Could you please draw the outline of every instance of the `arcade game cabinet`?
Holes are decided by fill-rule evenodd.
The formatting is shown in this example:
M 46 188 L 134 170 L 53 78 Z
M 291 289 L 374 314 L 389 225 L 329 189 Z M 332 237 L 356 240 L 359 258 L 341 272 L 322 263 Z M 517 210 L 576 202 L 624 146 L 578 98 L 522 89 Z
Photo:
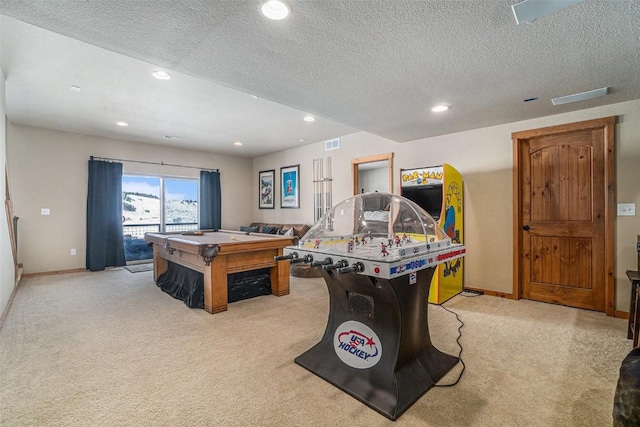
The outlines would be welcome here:
M 448 163 L 443 165 L 413 169 L 401 169 L 401 195 L 413 201 L 428 212 L 444 230 L 449 238 L 456 243 L 464 243 L 463 224 L 464 217 L 462 175 Z M 428 302 L 436 304 L 440 304 L 463 291 L 463 260 L 459 258 L 444 263 L 438 266 L 432 280 Z
M 458 259 L 466 254 L 464 246 L 453 242 L 430 215 L 410 200 L 390 193 L 363 193 L 345 200 L 327 212 L 302 238 L 296 246 L 286 247 L 283 255 L 275 258 L 283 262 L 305 263 L 321 271 L 329 292 L 329 314 L 325 331 L 320 342 L 295 359 L 296 363 L 361 401 L 392 420 L 396 419 L 458 363 L 458 358 L 440 351 L 431 344 L 428 325 L 428 305 L 427 297 L 434 272 L 439 264 Z

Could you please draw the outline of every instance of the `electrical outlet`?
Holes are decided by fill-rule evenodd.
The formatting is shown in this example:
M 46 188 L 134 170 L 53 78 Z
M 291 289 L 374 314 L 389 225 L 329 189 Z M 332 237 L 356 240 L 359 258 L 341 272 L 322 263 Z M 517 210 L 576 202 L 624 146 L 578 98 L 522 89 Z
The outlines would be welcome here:
M 70 251 L 70 255 L 72 256 L 76 256 L 77 254 L 76 249 L 71 249 Z
M 621 203 L 617 205 L 617 215 L 620 216 L 635 216 L 635 203 Z
M 50 215 L 50 209 L 48 208 L 41 208 L 41 215 L 46 216 L 46 215 Z

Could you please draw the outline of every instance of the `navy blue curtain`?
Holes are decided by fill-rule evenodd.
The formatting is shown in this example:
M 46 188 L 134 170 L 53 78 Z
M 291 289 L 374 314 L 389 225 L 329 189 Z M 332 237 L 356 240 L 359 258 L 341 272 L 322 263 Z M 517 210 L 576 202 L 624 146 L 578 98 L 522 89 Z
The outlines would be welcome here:
M 200 230 L 211 229 L 221 229 L 221 201 L 220 178 L 220 173 L 211 171 L 200 171 L 200 189 L 199 206 Z
M 122 217 L 122 164 L 95 160 L 89 160 L 88 171 L 87 220 L 86 268 L 92 271 L 103 270 L 107 267 L 114 267 L 126 265 L 123 240 Z

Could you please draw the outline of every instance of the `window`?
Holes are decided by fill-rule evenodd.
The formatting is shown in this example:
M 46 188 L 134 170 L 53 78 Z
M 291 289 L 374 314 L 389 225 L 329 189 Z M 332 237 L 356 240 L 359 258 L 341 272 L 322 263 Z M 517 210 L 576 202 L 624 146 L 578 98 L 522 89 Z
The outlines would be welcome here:
M 126 239 L 143 239 L 145 232 L 162 232 L 198 230 L 198 179 L 174 178 L 151 176 L 143 176 L 123 175 L 122 181 L 123 203 L 122 209 L 123 233 Z
M 166 178 L 164 181 L 164 220 L 166 231 L 181 231 L 194 230 L 198 229 L 198 181 L 191 179 L 172 179 Z

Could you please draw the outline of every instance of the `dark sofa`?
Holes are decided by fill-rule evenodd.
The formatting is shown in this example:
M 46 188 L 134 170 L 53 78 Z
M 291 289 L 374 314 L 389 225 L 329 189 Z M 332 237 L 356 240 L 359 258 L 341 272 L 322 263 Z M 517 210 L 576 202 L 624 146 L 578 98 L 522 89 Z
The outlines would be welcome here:
M 282 234 L 292 228 L 293 228 L 293 234 L 299 238 L 302 238 L 307 232 L 310 228 L 310 226 L 305 224 L 281 224 L 273 223 L 253 222 L 249 225 L 252 227 L 259 227 L 257 232 L 261 233 L 272 234 Z

